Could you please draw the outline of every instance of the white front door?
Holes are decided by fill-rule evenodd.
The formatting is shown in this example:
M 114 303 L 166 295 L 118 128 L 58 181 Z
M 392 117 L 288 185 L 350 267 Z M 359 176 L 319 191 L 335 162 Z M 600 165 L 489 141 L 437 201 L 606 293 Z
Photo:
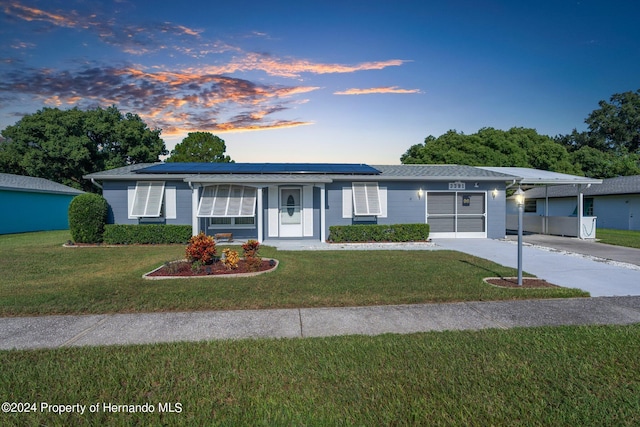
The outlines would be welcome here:
M 280 233 L 279 234 L 280 237 L 302 237 L 303 235 L 302 195 L 302 188 L 280 188 L 279 222 Z

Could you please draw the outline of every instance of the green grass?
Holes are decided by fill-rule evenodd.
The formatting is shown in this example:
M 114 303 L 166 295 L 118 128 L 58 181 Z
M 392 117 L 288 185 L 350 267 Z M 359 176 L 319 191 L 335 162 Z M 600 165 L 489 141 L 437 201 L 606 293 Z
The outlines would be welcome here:
M 602 229 L 598 228 L 596 234 L 597 239 L 602 243 L 620 246 L 624 246 L 634 248 L 640 248 L 640 231 L 608 229 Z
M 49 350 L 0 352 L 0 401 L 64 404 L 99 404 L 99 413 L 57 415 L 39 412 L 28 414 L 0 414 L 0 425 L 13 425 L 415 425 L 524 426 L 535 425 L 640 425 L 640 325 L 627 326 L 549 327 L 522 329 L 420 333 L 409 335 L 358 336 L 304 339 L 250 340 L 127 346 L 68 348 Z M 134 405 L 154 404 L 155 413 L 104 413 L 102 403 Z M 159 413 L 158 403 L 181 403 L 182 413 Z
M 141 279 L 142 275 L 167 261 L 184 258 L 184 246 L 147 246 L 79 248 L 63 248 L 61 244 L 70 238 L 65 231 L 0 236 L 0 316 L 87 313 L 177 311 L 216 309 L 245 309 L 402 304 L 437 302 L 572 297 L 589 295 L 579 290 L 563 288 L 549 289 L 503 289 L 483 284 L 482 279 L 489 276 L 516 276 L 515 270 L 501 266 L 489 261 L 454 251 L 311 251 L 289 252 L 266 247 L 261 249 L 262 256 L 277 258 L 281 263 L 276 271 L 256 277 L 225 279 L 172 280 L 152 281 Z

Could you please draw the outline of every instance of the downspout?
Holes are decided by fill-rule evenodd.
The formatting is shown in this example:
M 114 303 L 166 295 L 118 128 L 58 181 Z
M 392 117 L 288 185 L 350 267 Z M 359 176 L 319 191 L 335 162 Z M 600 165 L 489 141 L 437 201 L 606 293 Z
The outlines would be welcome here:
M 103 186 L 97 183 L 94 178 L 91 178 L 91 180 L 92 184 L 96 186 L 97 187 L 102 190 L 103 188 Z

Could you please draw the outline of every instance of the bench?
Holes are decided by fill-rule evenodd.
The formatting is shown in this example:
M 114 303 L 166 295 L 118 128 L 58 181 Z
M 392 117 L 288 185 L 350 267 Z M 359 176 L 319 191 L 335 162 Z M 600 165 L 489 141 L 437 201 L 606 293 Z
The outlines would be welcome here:
M 214 238 L 217 242 L 218 241 L 222 239 L 226 239 L 228 243 L 229 242 L 233 242 L 233 237 L 232 233 L 216 233 L 215 235 L 214 233 Z

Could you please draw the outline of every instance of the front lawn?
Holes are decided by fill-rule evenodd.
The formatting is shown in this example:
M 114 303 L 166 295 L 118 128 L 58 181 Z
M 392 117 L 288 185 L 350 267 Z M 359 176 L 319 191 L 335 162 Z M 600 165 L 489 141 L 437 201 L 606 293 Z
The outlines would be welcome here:
M 225 341 L 127 346 L 72 348 L 31 351 L 0 351 L 0 394 L 3 402 L 34 403 L 37 410 L 32 413 L 0 413 L 0 425 L 304 425 L 312 426 L 339 425 L 377 426 L 381 425 L 556 426 L 640 425 L 640 325 L 623 326 L 554 327 L 502 330 L 435 332 L 406 335 L 358 336 L 323 338 Z M 53 414 L 44 404 L 85 405 L 85 414 Z M 150 406 L 154 412 L 139 412 Z
M 573 289 L 501 289 L 482 283 L 482 278 L 490 276 L 516 276 L 516 271 L 479 258 L 453 251 L 311 251 L 289 252 L 266 247 L 261 249 L 261 255 L 278 259 L 281 263 L 276 271 L 260 276 L 247 278 L 149 281 L 141 278 L 143 274 L 167 261 L 184 258 L 184 246 L 176 245 L 82 248 L 63 248 L 61 244 L 70 238 L 67 232 L 45 232 L 0 236 L 0 316 L 84 313 L 178 311 L 217 309 L 245 309 L 402 304 L 438 302 L 568 297 L 589 296 L 584 292 Z
M 640 231 L 608 229 L 599 229 L 598 227 L 596 234 L 597 239 L 602 243 L 620 246 L 624 246 L 634 248 L 640 248 Z

